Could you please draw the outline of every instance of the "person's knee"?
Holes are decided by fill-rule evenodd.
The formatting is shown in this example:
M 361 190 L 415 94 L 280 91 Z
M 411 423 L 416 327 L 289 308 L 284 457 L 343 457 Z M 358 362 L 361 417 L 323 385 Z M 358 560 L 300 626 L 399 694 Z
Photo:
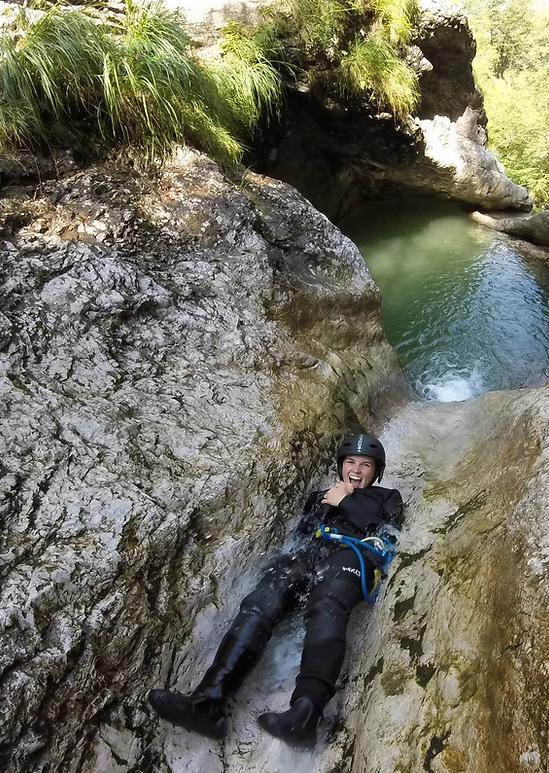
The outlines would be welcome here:
M 352 609 L 362 600 L 363 596 L 360 580 L 354 577 L 337 576 L 323 580 L 311 593 L 305 611 L 305 622 L 308 633 L 316 639 L 339 639 L 344 635 Z
M 273 580 L 269 582 L 262 581 L 258 587 L 242 600 L 239 612 L 252 616 L 256 616 L 266 621 L 272 626 L 276 625 L 295 605 L 299 591 L 297 584 L 286 582 L 281 578 L 277 581 Z
M 344 636 L 350 613 L 350 609 L 338 598 L 334 596 L 317 596 L 316 598 L 312 598 L 306 608 L 304 619 L 308 635 L 313 637 L 316 640 L 324 640 L 339 639 Z
M 362 591 L 360 578 L 352 574 L 344 575 L 340 574 L 334 577 L 329 577 L 322 581 L 310 594 L 307 605 L 307 611 L 315 609 L 324 614 L 349 614 L 353 608 L 362 598 Z
M 309 581 L 300 562 L 294 560 L 290 557 L 281 558 L 263 574 L 260 582 L 252 592 L 242 600 L 240 611 L 259 615 L 274 625 L 297 606 L 300 595 L 306 591 Z
M 278 620 L 279 614 L 278 605 L 276 599 L 270 599 L 266 604 L 266 597 L 260 593 L 253 592 L 242 600 L 240 607 L 240 614 L 249 618 L 256 618 L 271 626 L 275 625 Z

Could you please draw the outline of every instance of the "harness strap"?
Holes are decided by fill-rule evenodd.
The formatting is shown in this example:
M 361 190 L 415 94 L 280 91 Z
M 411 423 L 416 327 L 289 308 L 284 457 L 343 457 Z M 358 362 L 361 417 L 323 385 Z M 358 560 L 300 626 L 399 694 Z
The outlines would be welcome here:
M 361 573 L 361 582 L 364 599 L 369 603 L 374 605 L 379 595 L 382 577 L 386 576 L 390 563 L 396 552 L 394 545 L 388 540 L 380 536 L 368 537 L 363 539 L 342 535 L 335 529 L 322 524 L 314 535 L 319 538 L 321 537 L 329 541 L 337 542 L 351 548 L 358 557 Z M 363 552 L 367 553 L 375 565 L 374 576 L 374 585 L 371 593 L 367 592 L 366 571 Z

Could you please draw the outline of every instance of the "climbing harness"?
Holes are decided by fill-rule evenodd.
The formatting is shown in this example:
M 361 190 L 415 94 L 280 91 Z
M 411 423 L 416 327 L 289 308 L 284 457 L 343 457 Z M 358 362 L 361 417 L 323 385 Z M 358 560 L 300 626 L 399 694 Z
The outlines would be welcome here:
M 361 581 L 363 594 L 366 601 L 371 604 L 375 604 L 380 591 L 382 577 L 386 576 L 391 561 L 396 553 L 396 546 L 388 538 L 380 536 L 374 536 L 361 539 L 340 534 L 337 529 L 322 524 L 314 535 L 318 538 L 322 537 L 327 540 L 341 543 L 349 547 L 354 551 L 358 558 L 361 571 Z M 366 572 L 363 551 L 368 553 L 375 565 L 374 574 L 374 583 L 371 594 L 368 591 L 366 577 Z

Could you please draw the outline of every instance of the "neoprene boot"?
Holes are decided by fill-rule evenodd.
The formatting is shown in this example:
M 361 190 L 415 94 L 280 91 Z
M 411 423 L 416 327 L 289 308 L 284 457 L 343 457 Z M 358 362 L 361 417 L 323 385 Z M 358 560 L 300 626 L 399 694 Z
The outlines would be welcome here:
M 293 607 L 306 582 L 303 563 L 290 556 L 283 556 L 265 572 L 256 588 L 242 600 L 239 612 L 218 648 L 214 661 L 199 685 L 189 696 L 166 690 L 154 690 L 149 693 L 149 702 L 161 717 L 175 724 L 208 737 L 218 739 L 225 737 L 227 730 L 225 712 L 227 701 L 238 689 L 259 660 L 272 633 L 273 628 Z
M 148 696 L 149 702 L 159 716 L 175 725 L 181 726 L 190 731 L 198 733 L 206 737 L 218 740 L 224 738 L 227 732 L 226 721 L 223 704 L 198 694 L 183 695 L 177 692 L 163 689 L 152 689 Z
M 308 697 L 303 696 L 296 699 L 291 705 L 290 709 L 284 712 L 272 712 L 261 715 L 258 720 L 261 727 L 271 734 L 293 747 L 304 748 L 310 748 L 316 744 L 317 736 L 316 729 L 322 714 Z
M 220 739 L 226 737 L 227 727 L 225 711 L 228 698 L 233 695 L 256 664 L 262 652 L 248 647 L 249 637 L 240 638 L 228 633 L 223 639 L 212 664 L 195 690 L 187 696 L 171 690 L 155 689 L 149 692 L 148 700 L 158 715 L 171 723 L 213 739 Z

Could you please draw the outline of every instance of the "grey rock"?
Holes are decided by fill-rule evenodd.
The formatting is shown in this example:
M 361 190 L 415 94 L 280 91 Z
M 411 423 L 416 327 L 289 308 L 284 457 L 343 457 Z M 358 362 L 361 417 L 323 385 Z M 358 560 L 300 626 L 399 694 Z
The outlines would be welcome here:
M 248 173 L 232 185 L 211 160 L 184 150 L 154 181 L 120 168 L 95 167 L 31 190 L 11 190 L 0 203 L 4 234 L 1 253 L 0 379 L 2 423 L 0 438 L 0 595 L 0 767 L 13 773 L 75 771 L 166 770 L 162 748 L 150 749 L 158 728 L 144 702 L 147 689 L 195 675 L 209 652 L 202 639 L 213 641 L 239 599 L 243 567 L 259 565 L 282 542 L 306 488 L 317 481 L 335 432 L 350 420 L 366 422 L 382 408 L 382 394 L 401 394 L 403 379 L 382 331 L 379 293 L 356 247 L 294 190 L 282 183 Z
M 470 215 L 474 220 L 491 229 L 509 234 L 543 247 L 549 246 L 549 211 L 542 211 L 538 213 L 517 217 L 505 217 L 497 218 L 478 212 L 474 212 Z
M 478 113 L 468 106 L 463 115 L 453 123 L 448 116 L 436 116 L 431 120 L 426 119 L 419 121 L 424 143 L 424 154 L 414 166 L 391 170 L 390 176 L 411 190 L 426 194 L 436 194 L 466 203 L 480 205 L 487 209 L 515 209 L 528 211 L 533 207 L 527 189 L 512 182 L 505 174 L 503 166 L 484 146 L 485 138 L 477 122 Z

